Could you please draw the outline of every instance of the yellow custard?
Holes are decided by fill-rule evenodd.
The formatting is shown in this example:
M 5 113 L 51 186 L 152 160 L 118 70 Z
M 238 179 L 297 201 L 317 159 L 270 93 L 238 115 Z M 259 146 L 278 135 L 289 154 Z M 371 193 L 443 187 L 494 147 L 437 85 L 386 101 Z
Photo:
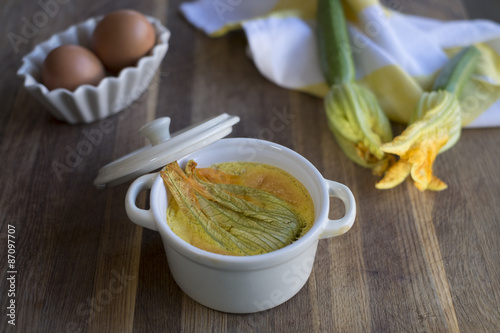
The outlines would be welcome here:
M 189 165 L 183 173 L 177 164 L 174 168 L 175 172 L 168 177 L 162 170 L 161 175 L 172 194 L 167 211 L 167 222 L 172 231 L 185 241 L 203 250 L 226 255 L 253 255 L 269 252 L 288 245 L 303 235 L 311 228 L 314 221 L 314 206 L 311 198 L 305 187 L 293 176 L 281 169 L 267 164 L 247 162 L 231 162 L 215 164 L 209 168 L 195 169 L 196 163 L 192 162 L 195 166 Z M 219 201 L 214 203 L 213 197 Z M 183 208 L 179 208 L 179 200 Z

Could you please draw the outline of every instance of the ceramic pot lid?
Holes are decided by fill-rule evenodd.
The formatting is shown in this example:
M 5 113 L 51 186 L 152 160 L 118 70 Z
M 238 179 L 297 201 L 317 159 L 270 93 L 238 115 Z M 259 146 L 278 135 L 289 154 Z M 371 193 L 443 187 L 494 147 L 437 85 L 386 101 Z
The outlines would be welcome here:
M 151 145 L 147 146 L 106 165 L 100 169 L 94 183 L 99 188 L 117 185 L 158 169 L 187 155 L 221 139 L 232 132 L 232 126 L 239 122 L 240 118 L 236 116 L 232 116 L 225 113 L 218 116 L 194 125 L 175 133 L 171 136 L 169 131 L 170 117 L 159 118 L 143 126 L 139 131 L 141 134 L 149 139 Z

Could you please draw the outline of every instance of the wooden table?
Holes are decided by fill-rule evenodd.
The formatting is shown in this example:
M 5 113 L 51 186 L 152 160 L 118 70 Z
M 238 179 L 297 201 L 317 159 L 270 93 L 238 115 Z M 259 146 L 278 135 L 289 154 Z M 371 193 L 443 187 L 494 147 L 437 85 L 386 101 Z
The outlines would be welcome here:
M 96 1 L 59 4 L 55 15 L 16 51 L 5 36 L 9 32 L 20 33 L 24 21 L 42 10 L 39 4 L 7 0 L 1 4 L 1 48 L 0 179 L 1 263 L 0 284 L 1 302 L 0 331 L 33 332 L 157 332 L 214 332 L 500 332 L 500 129 L 465 130 L 458 145 L 438 158 L 434 171 L 449 184 L 449 189 L 441 193 L 420 192 L 409 182 L 389 191 L 376 191 L 370 171 L 356 166 L 342 154 L 327 127 L 321 99 L 277 87 L 261 76 L 245 54 L 246 41 L 243 33 L 237 32 L 218 39 L 209 38 L 189 24 L 179 13 L 179 1 Z M 243 137 L 261 137 L 277 112 L 284 111 L 293 116 L 284 128 L 264 138 L 292 148 L 312 162 L 326 178 L 342 182 L 352 189 L 358 204 L 357 218 L 352 230 L 340 237 L 320 241 L 312 275 L 303 289 L 285 304 L 264 312 L 246 315 L 220 313 L 197 304 L 181 291 L 171 276 L 159 234 L 135 225 L 125 216 L 124 199 L 129 183 L 99 191 L 92 185 L 98 170 L 107 163 L 146 144 L 137 131 L 143 124 L 161 116 L 171 116 L 173 132 L 205 118 L 225 112 L 242 117 L 232 136 Z M 73 23 L 123 7 L 133 8 L 161 19 L 172 32 L 170 48 L 153 83 L 134 105 L 111 119 L 113 127 L 80 163 L 58 177 L 53 166 L 55 162 L 64 164 L 70 151 L 87 138 L 84 132 L 99 128 L 99 122 L 86 125 L 70 125 L 56 120 L 24 90 L 16 74 L 21 58 L 38 43 Z M 445 19 L 468 17 L 460 0 L 401 1 L 399 9 L 405 12 Z M 8 292 L 10 285 L 7 262 L 8 231 L 15 235 L 15 327 L 7 323 Z M 145 193 L 139 200 L 141 205 L 148 204 Z M 332 200 L 335 211 L 341 211 L 340 205 Z

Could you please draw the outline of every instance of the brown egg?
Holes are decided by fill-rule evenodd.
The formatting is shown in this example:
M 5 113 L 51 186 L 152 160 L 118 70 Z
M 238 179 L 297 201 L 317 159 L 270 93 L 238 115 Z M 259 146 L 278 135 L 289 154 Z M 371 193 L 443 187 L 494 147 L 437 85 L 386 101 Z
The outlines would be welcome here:
M 101 60 L 105 66 L 110 72 L 117 73 L 123 68 L 136 65 L 137 61 L 151 50 L 155 44 L 156 40 L 155 32 L 154 28 L 144 15 L 136 11 L 130 10 L 120 10 L 111 13 L 104 17 L 97 25 L 92 36 L 92 44 L 93 50 Z
M 96 55 L 87 49 L 77 45 L 62 45 L 52 50 L 46 57 L 42 66 L 42 83 L 50 90 L 58 88 L 64 88 L 73 91 L 81 85 L 86 84 L 97 86 L 101 80 L 105 77 L 105 70 L 102 64 Z

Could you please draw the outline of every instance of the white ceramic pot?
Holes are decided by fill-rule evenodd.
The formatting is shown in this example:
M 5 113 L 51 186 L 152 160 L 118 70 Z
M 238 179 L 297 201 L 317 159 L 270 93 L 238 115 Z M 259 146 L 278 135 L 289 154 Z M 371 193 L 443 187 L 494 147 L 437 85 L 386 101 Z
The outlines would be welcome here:
M 126 208 L 129 218 L 137 224 L 159 232 L 163 242 L 170 270 L 176 282 L 185 293 L 198 302 L 213 309 L 233 313 L 250 313 L 269 309 L 286 301 L 296 294 L 306 282 L 311 272 L 319 239 L 339 236 L 349 230 L 355 220 L 356 208 L 354 197 L 347 187 L 339 183 L 324 179 L 317 169 L 303 157 L 290 149 L 271 142 L 254 139 L 237 138 L 221 140 L 185 157 L 178 161 L 182 168 L 191 159 L 195 160 L 199 167 L 207 167 L 215 163 L 234 161 L 248 161 L 264 163 L 276 166 L 288 172 L 298 179 L 309 191 L 315 206 L 315 221 L 313 226 L 307 233 L 294 243 L 276 251 L 254 256 L 229 256 L 212 253 L 197 248 L 184 241 L 171 231 L 167 223 L 166 214 L 169 196 L 162 180 L 158 173 L 145 175 L 135 180 L 129 188 L 126 198 Z M 330 197 L 340 198 L 345 206 L 345 215 L 341 219 L 333 220 L 328 219 Z M 150 188 L 150 210 L 139 209 L 135 204 L 138 193 Z

